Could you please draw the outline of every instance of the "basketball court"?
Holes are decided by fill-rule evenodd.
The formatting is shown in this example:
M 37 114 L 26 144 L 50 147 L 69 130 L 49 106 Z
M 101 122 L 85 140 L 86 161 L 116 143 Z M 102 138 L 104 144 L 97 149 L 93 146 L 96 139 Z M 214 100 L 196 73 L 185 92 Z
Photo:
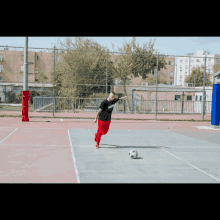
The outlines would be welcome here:
M 113 120 L 107 134 L 102 136 L 99 149 L 95 149 L 94 133 L 97 131 L 97 124 L 93 123 L 93 120 L 59 119 L 41 119 L 33 118 L 28 122 L 23 122 L 18 118 L 0 118 L 1 131 L 0 142 L 1 167 L 0 179 L 1 183 L 220 183 L 220 164 L 219 160 L 220 152 L 220 129 L 210 129 L 210 122 L 181 122 L 139 121 L 121 121 Z M 138 150 L 138 159 L 131 159 L 127 153 L 132 149 Z

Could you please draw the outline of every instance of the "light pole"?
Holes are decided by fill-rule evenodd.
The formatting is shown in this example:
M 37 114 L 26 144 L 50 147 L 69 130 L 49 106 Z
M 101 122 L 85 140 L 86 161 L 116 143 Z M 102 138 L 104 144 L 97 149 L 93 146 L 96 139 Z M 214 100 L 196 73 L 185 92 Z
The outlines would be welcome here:
M 203 111 L 202 120 L 204 120 L 204 118 L 206 107 L 206 97 L 205 84 L 206 78 L 205 80 L 206 70 L 206 60 L 207 54 L 205 57 L 205 67 L 204 71 L 203 86 Z
M 106 100 L 107 98 L 107 83 L 108 69 L 108 55 L 109 51 L 108 49 L 107 56 L 106 69 Z

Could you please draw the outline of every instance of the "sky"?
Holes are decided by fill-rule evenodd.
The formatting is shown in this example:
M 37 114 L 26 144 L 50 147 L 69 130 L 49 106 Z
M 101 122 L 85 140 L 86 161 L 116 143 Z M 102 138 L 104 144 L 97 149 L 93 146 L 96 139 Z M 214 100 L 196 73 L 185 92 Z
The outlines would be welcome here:
M 188 53 L 195 53 L 202 50 L 208 50 L 212 54 L 220 54 L 220 37 L 156 37 L 153 36 L 149 37 L 136 37 L 136 41 L 141 47 L 145 43 L 149 42 L 150 39 L 156 39 L 154 47 L 160 54 L 177 55 L 185 55 Z M 29 47 L 46 48 L 53 48 L 54 45 L 58 45 L 57 43 L 59 38 L 62 42 L 66 37 L 59 37 L 53 36 L 55 37 L 29 37 Z M 115 51 L 118 51 L 117 48 L 122 46 L 124 41 L 130 42 L 133 37 L 84 37 L 87 38 L 92 39 L 96 41 L 103 46 L 107 46 L 110 51 L 112 51 L 112 42 L 115 47 Z M 5 45 L 12 46 L 17 46 L 24 47 L 25 43 L 25 37 L 0 37 L 0 46 L 5 46 Z

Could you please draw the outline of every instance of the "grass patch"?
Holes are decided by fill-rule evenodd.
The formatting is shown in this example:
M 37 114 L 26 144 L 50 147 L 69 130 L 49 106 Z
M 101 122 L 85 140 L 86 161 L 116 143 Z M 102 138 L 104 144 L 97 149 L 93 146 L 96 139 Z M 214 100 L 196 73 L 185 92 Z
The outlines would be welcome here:
M 0 111 L 22 111 L 22 106 L 16 106 L 4 105 L 0 105 Z M 32 112 L 33 112 L 33 104 L 28 106 L 29 107 L 29 111 Z

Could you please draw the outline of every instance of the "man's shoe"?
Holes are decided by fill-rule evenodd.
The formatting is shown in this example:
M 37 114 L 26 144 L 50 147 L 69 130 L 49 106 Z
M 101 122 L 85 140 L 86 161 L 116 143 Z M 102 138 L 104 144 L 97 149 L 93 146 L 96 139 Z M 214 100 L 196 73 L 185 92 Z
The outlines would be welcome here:
M 97 143 L 96 148 L 97 149 L 99 149 L 99 145 Z

